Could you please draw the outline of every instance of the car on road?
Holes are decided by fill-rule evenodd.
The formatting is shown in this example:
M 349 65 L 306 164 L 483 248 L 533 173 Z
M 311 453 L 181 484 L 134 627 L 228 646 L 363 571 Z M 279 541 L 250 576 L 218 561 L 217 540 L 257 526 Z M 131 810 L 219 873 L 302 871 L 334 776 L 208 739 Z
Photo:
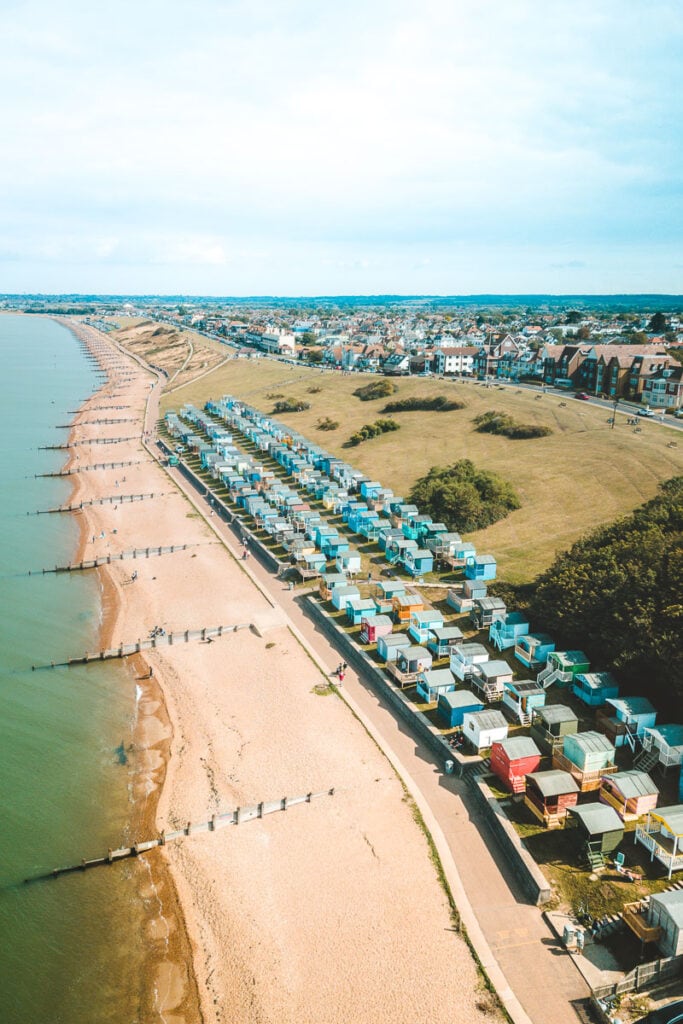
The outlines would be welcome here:
M 577 399 L 585 401 L 588 401 L 590 397 L 587 393 L 583 392 L 578 392 L 573 396 Z
M 637 411 L 637 415 L 641 417 L 653 418 L 654 414 L 652 410 L 648 408 L 642 408 Z

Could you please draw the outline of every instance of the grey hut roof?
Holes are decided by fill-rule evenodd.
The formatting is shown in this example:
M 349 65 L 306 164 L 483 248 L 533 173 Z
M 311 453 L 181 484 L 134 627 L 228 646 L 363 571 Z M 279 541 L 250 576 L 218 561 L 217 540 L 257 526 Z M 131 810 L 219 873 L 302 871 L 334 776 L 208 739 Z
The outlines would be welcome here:
M 430 687 L 445 685 L 455 685 L 455 678 L 448 668 L 444 668 L 427 670 L 423 673 L 425 681 Z
M 557 704 L 559 705 L 547 705 L 537 710 L 536 714 L 545 721 L 548 725 L 560 723 L 568 721 L 578 721 L 578 717 L 572 709 L 565 705 Z
M 461 638 L 463 634 L 459 627 L 455 626 L 444 626 L 442 627 L 434 627 L 431 631 L 437 640 L 444 640 Z
M 656 795 L 659 791 L 658 788 L 647 773 L 636 769 L 632 769 L 615 773 L 609 777 L 610 783 L 613 784 L 626 799 L 636 798 L 640 796 Z
M 649 812 L 653 816 L 664 821 L 671 832 L 677 836 L 683 836 L 683 804 L 679 804 L 658 808 Z
M 584 828 L 589 835 L 597 835 L 614 831 L 623 831 L 625 825 L 613 807 L 599 803 L 594 803 L 576 807 L 569 807 L 569 812 L 580 820 Z
M 380 638 L 381 643 L 388 647 L 399 646 L 411 646 L 411 642 L 407 635 L 402 633 L 391 633 Z
M 518 736 L 520 737 L 511 737 L 504 740 L 500 741 L 502 747 L 507 757 L 511 761 L 526 757 L 535 756 L 540 756 L 540 751 L 532 738 Z
M 614 707 L 616 711 L 629 715 L 653 714 L 657 710 L 647 697 L 627 697 L 625 698 L 608 698 L 606 702 Z
M 505 684 L 507 688 L 519 695 L 525 695 L 527 696 L 534 693 L 540 693 L 544 692 L 543 689 L 536 681 L 528 679 L 513 681 Z
M 479 669 L 486 678 L 495 678 L 501 675 L 512 674 L 512 670 L 507 662 L 500 660 L 495 660 L 493 661 L 489 661 L 478 666 Z
M 484 711 L 474 712 L 471 713 L 471 719 L 475 720 L 476 724 L 480 731 L 498 728 L 508 725 L 506 718 L 500 711 L 494 710 L 493 711 L 485 710 Z
M 579 793 L 579 787 L 571 775 L 567 772 L 557 769 L 527 774 L 527 780 L 531 780 L 536 786 L 544 797 L 548 797 L 570 793 Z
M 440 695 L 440 701 L 448 704 L 451 709 L 466 707 L 475 707 L 473 706 L 483 707 L 483 702 L 474 694 L 470 690 L 463 689 L 453 691 Z
M 571 738 L 574 745 L 579 747 L 586 752 L 613 752 L 614 748 L 612 743 L 602 734 L 595 731 L 586 731 L 586 732 L 574 734 Z
M 678 928 L 683 928 L 683 889 L 678 889 L 658 894 L 653 894 L 650 898 L 650 903 L 657 903 L 666 909 L 668 915 L 673 921 Z

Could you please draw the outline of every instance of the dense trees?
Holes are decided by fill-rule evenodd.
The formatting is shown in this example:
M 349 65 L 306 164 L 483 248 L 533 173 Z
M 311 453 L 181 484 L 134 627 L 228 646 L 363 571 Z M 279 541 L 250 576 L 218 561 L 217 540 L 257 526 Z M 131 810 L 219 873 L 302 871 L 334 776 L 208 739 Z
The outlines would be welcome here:
M 461 531 L 470 531 L 483 528 L 506 516 L 509 512 L 520 507 L 520 502 L 511 485 L 495 474 L 479 469 L 469 460 L 463 459 L 448 467 L 432 467 L 426 475 L 417 480 L 410 493 L 410 500 L 436 521 L 444 522 L 450 528 Z
M 680 701 L 683 696 L 683 591 L 683 477 L 679 476 L 662 485 L 661 494 L 628 516 L 589 535 L 560 556 L 538 580 L 529 606 L 533 622 L 553 634 L 559 646 L 581 648 L 589 655 L 596 670 L 611 668 L 640 693 L 656 695 L 661 706 L 678 704 L 680 721 Z

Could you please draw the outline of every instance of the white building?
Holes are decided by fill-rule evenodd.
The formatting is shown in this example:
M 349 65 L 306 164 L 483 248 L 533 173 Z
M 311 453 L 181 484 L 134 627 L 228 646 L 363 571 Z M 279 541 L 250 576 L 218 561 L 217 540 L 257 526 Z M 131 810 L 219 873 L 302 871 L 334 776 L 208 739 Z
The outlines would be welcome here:
M 434 362 L 435 372 L 440 375 L 461 374 L 472 374 L 474 370 L 474 362 L 478 349 L 473 346 L 462 346 L 464 347 L 441 348 L 434 354 Z

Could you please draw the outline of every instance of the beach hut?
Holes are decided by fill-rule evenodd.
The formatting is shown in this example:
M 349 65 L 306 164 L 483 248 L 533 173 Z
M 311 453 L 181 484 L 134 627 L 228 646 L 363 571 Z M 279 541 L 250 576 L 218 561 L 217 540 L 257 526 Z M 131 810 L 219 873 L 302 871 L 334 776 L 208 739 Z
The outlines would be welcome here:
M 523 725 L 528 725 L 531 721 L 534 712 L 545 705 L 546 699 L 546 692 L 533 680 L 525 679 L 523 680 L 510 680 L 504 684 L 502 699 L 503 708 L 507 709 L 514 720 Z
M 481 629 L 489 627 L 494 621 L 505 618 L 506 612 L 506 606 L 504 600 L 498 597 L 486 597 L 473 600 L 473 605 L 470 614 L 470 619 L 472 624 L 475 629 Z
M 584 850 L 591 870 L 604 865 L 605 859 L 617 849 L 624 837 L 624 823 L 613 807 L 598 803 L 591 803 L 586 805 L 571 807 L 568 811 L 568 816 L 565 823 L 566 827 L 578 829 L 584 844 Z
M 339 555 L 349 550 L 350 545 L 348 539 L 344 536 L 340 534 L 324 536 L 320 546 L 323 554 L 328 558 L 335 561 Z
M 665 724 L 645 728 L 642 737 L 643 751 L 639 754 L 634 763 L 635 767 L 648 771 L 660 764 L 665 773 L 668 768 L 683 764 L 683 725 L 675 724 Z
M 475 600 L 485 598 L 487 594 L 487 584 L 483 582 L 466 580 L 461 586 L 450 588 L 447 593 L 446 603 L 458 613 L 464 613 L 472 610 Z
M 656 942 L 664 957 L 675 957 L 683 955 L 683 890 L 676 889 L 650 896 L 647 914 L 650 927 L 660 929 Z
M 443 615 L 439 612 L 433 609 L 424 609 L 411 611 L 409 631 L 409 634 L 417 644 L 427 644 L 433 629 L 443 627 L 444 623 Z
M 407 573 L 413 577 L 421 576 L 432 571 L 433 567 L 433 556 L 432 552 L 426 549 L 408 549 L 403 554 L 401 561 Z
M 535 671 L 546 665 L 549 654 L 555 649 L 555 643 L 549 635 L 544 633 L 530 633 L 519 638 L 515 646 L 514 656 L 530 671 Z
M 427 642 L 427 647 L 433 654 L 436 659 L 449 657 L 453 647 L 463 642 L 464 637 L 462 631 L 456 626 L 445 626 L 432 629 L 430 637 Z
M 464 643 L 452 648 L 449 661 L 449 668 L 458 679 L 462 681 L 469 680 L 475 671 L 475 667 L 489 661 L 489 654 L 484 645 L 476 643 Z
M 409 623 L 413 612 L 424 609 L 424 602 L 422 596 L 413 592 L 405 592 L 392 595 L 392 610 L 395 623 Z
M 496 576 L 497 565 L 494 557 L 490 555 L 476 555 L 467 559 L 465 566 L 465 578 L 473 580 L 494 580 Z
M 619 697 L 619 687 L 611 673 L 607 672 L 599 672 L 595 673 L 579 673 L 572 682 L 572 693 L 586 705 L 592 707 L 598 707 L 605 703 L 607 699 Z
M 437 713 L 446 723 L 447 727 L 452 728 L 462 727 L 465 714 L 481 711 L 484 707 L 483 702 L 468 689 L 459 689 L 440 694 L 438 700 Z
M 407 634 L 399 633 L 392 633 L 386 635 L 380 636 L 377 641 L 377 654 L 383 661 L 388 662 L 395 661 L 398 654 L 401 649 L 411 646 L 411 641 Z
M 403 534 L 406 539 L 411 539 L 422 542 L 426 529 L 432 522 L 432 517 L 425 514 L 416 513 L 408 515 L 406 519 L 402 522 L 402 530 Z
M 386 526 L 382 525 L 378 533 L 377 542 L 380 550 L 385 551 L 387 546 L 391 544 L 394 541 L 402 538 L 402 532 L 400 528 L 394 528 L 388 525 Z
M 651 860 L 655 859 L 663 865 L 670 879 L 673 872 L 683 869 L 683 804 L 677 804 L 648 811 L 646 822 L 636 827 L 635 841 L 650 850 Z
M 362 617 L 360 639 L 361 643 L 366 644 L 377 643 L 380 637 L 389 635 L 392 631 L 392 622 L 389 616 L 381 614 L 377 614 L 373 612 L 373 614 L 367 614 Z
M 588 672 L 589 668 L 589 662 L 587 657 L 581 650 L 570 650 L 566 651 L 553 651 L 548 654 L 548 660 L 545 669 L 541 671 L 537 677 L 537 682 L 545 688 L 555 684 L 568 685 L 572 684 L 576 675 Z
M 577 733 L 579 724 L 577 716 L 571 708 L 565 705 L 555 704 L 533 709 L 530 730 L 530 734 L 543 754 L 553 754 L 555 750 L 563 748 L 564 736 Z
M 525 793 L 525 775 L 537 771 L 541 760 L 541 754 L 533 740 L 528 737 L 516 736 L 492 743 L 490 762 L 492 772 L 496 774 L 503 784 L 514 793 Z
M 502 660 L 488 660 L 478 664 L 468 679 L 474 691 L 480 692 L 486 702 L 491 703 L 502 700 L 505 685 L 512 682 L 513 673 L 508 663 Z
M 335 609 L 345 611 L 347 602 L 352 599 L 360 597 L 360 592 L 357 587 L 348 585 L 337 587 L 332 591 L 331 599 Z
M 659 793 L 658 788 L 647 773 L 635 769 L 631 769 L 602 777 L 599 793 L 599 800 L 615 809 L 623 821 L 637 820 L 648 811 L 656 807 Z
M 605 734 L 616 747 L 627 745 L 635 752 L 636 742 L 640 742 L 645 728 L 655 726 L 658 711 L 646 697 L 632 697 L 622 698 L 608 698 L 604 706 L 596 711 L 596 729 Z
M 374 613 L 374 602 L 372 599 L 358 597 L 347 600 L 346 605 L 346 612 L 347 620 L 354 626 L 360 624 L 363 617 Z
M 424 647 L 415 645 L 399 649 L 395 662 L 387 662 L 387 669 L 397 683 L 402 689 L 415 684 L 420 674 L 432 668 L 432 657 L 429 651 Z
M 561 827 L 567 814 L 569 808 L 577 805 L 579 789 L 577 783 L 569 773 L 561 770 L 548 770 L 527 774 L 526 779 L 525 798 L 524 803 L 535 816 L 549 828 Z
M 483 710 L 474 712 L 466 712 L 463 716 L 463 733 L 468 742 L 479 751 L 490 748 L 492 744 L 507 737 L 508 729 L 508 723 L 500 711 L 494 710 Z
M 347 577 L 341 573 L 326 573 L 321 580 L 319 586 L 320 596 L 326 600 L 330 600 L 332 596 L 332 592 L 338 587 L 348 585 Z
M 387 581 L 379 581 L 376 585 L 376 598 L 382 601 L 388 601 L 391 605 L 391 601 L 394 596 L 405 593 L 406 587 L 404 583 L 398 580 L 389 580 Z
M 599 789 L 603 775 L 615 773 L 617 769 L 614 761 L 615 751 L 614 747 L 605 736 L 595 731 L 588 731 L 564 736 L 562 752 L 555 751 L 553 755 L 553 767 L 570 772 L 579 786 L 582 793 Z
M 520 612 L 505 612 L 502 618 L 493 618 L 490 624 L 488 637 L 491 644 L 501 651 L 513 648 L 521 637 L 528 635 L 529 629 L 529 622 L 527 616 Z
M 320 553 L 312 552 L 314 553 L 305 553 L 303 558 L 306 572 L 311 573 L 320 574 L 324 571 L 326 563 L 325 557 Z
M 455 690 L 455 679 L 450 669 L 441 669 L 431 669 L 420 673 L 417 680 L 416 687 L 417 694 L 427 703 L 435 703 L 440 695 Z

